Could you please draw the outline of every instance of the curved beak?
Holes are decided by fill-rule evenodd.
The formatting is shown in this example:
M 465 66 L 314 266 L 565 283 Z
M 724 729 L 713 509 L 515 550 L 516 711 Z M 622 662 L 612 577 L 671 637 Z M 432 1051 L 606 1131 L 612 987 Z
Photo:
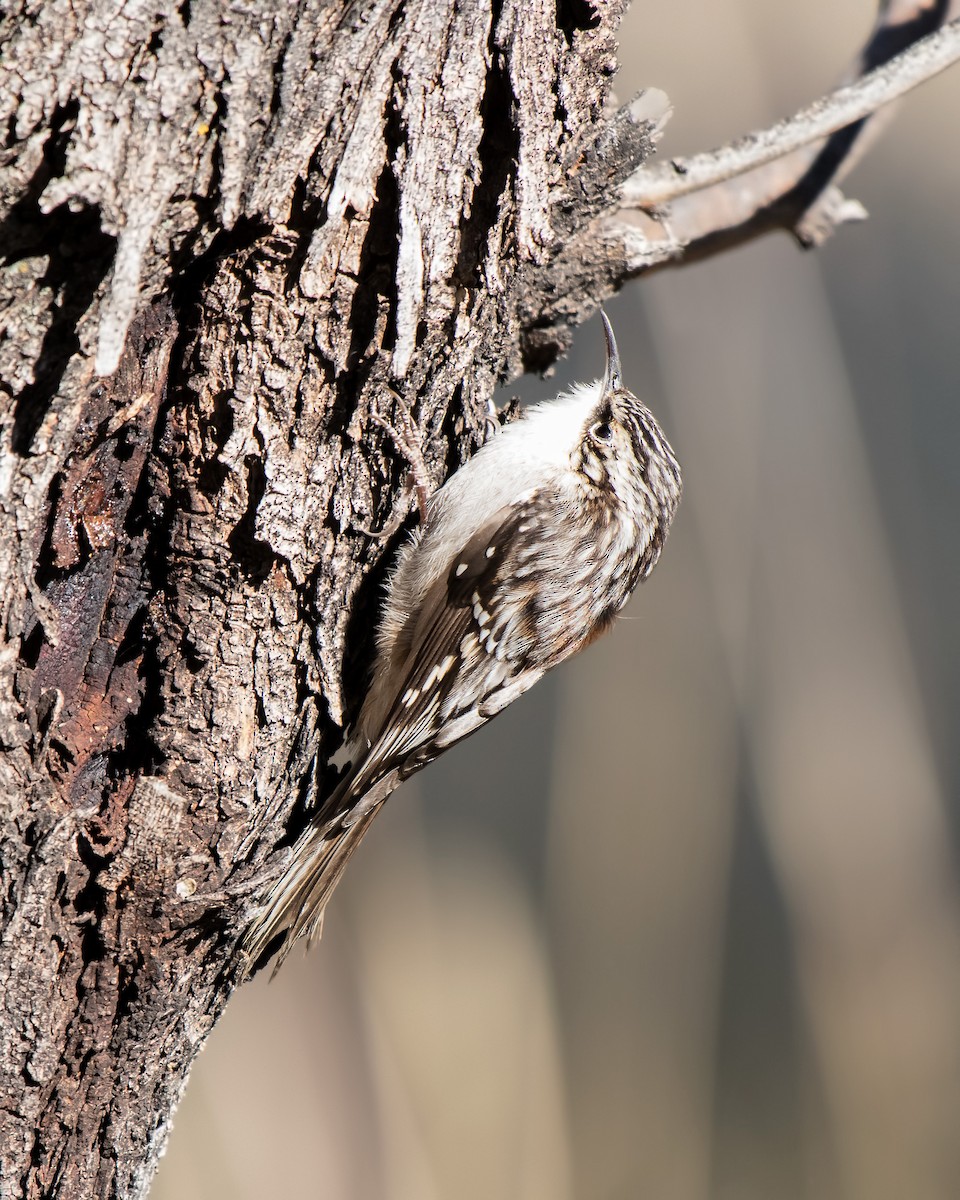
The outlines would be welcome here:
M 615 391 L 621 390 L 623 386 L 619 353 L 613 329 L 605 313 L 601 309 L 600 314 L 604 329 L 607 356 L 605 372 L 602 387 L 602 395 L 606 396 Z

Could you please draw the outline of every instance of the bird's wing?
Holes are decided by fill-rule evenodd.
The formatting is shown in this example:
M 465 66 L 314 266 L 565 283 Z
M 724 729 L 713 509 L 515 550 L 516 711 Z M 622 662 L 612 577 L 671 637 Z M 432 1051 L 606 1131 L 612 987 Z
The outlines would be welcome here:
M 552 663 L 544 654 L 538 623 L 538 597 L 542 595 L 544 567 L 541 524 L 544 503 L 553 502 L 541 492 L 534 492 L 501 510 L 469 539 L 427 596 L 414 621 L 412 644 L 380 731 L 365 755 L 355 762 L 295 845 L 290 866 L 245 938 L 247 961 L 252 968 L 280 932 L 287 934 L 277 967 L 300 936 L 314 937 L 320 928 L 324 907 L 355 847 L 386 797 L 405 778 L 476 729 L 530 687 Z
M 451 561 L 450 570 L 431 587 L 419 612 L 413 615 L 414 628 L 409 651 L 383 719 L 360 773 L 366 775 L 401 767 L 401 779 L 474 730 L 526 690 L 552 665 L 539 642 L 539 608 L 542 602 L 544 568 L 540 540 L 540 519 L 547 496 L 540 489 L 501 509 L 473 535 Z

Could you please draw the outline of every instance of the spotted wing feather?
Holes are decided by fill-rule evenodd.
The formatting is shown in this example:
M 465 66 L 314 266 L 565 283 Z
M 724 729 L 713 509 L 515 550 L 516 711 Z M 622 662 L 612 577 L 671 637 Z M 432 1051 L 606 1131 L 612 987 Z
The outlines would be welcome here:
M 379 761 L 386 770 L 399 765 L 403 778 L 433 759 L 441 751 L 472 732 L 536 682 L 548 665 L 537 652 L 536 597 L 539 583 L 529 569 L 535 543 L 531 535 L 545 497 L 537 491 L 518 504 L 506 506 L 474 534 L 453 561 L 447 576 L 437 581 L 416 617 L 410 648 L 394 696 L 369 753 L 368 762 Z

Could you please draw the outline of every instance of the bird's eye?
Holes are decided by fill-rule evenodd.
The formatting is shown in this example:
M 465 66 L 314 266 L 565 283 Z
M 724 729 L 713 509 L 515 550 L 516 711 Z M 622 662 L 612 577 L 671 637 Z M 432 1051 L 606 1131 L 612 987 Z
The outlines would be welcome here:
M 609 421 L 604 420 L 596 423 L 590 430 L 590 435 L 593 440 L 599 443 L 608 444 L 612 439 L 613 434 L 612 427 Z

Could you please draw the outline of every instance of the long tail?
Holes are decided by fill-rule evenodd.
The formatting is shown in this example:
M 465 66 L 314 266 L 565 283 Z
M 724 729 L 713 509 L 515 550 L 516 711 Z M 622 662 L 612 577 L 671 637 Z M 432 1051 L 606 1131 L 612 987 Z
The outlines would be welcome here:
M 274 976 L 298 939 L 305 937 L 308 946 L 320 935 L 325 907 L 344 870 L 346 864 L 384 801 L 400 782 L 398 772 L 392 771 L 370 788 L 361 768 L 360 774 L 344 779 L 324 806 L 323 812 L 302 834 L 293 848 L 291 865 L 275 885 L 263 910 L 254 919 L 244 937 L 242 946 L 246 974 L 257 964 L 277 936 L 286 932 L 273 972 Z M 323 819 L 330 811 L 337 815 Z

